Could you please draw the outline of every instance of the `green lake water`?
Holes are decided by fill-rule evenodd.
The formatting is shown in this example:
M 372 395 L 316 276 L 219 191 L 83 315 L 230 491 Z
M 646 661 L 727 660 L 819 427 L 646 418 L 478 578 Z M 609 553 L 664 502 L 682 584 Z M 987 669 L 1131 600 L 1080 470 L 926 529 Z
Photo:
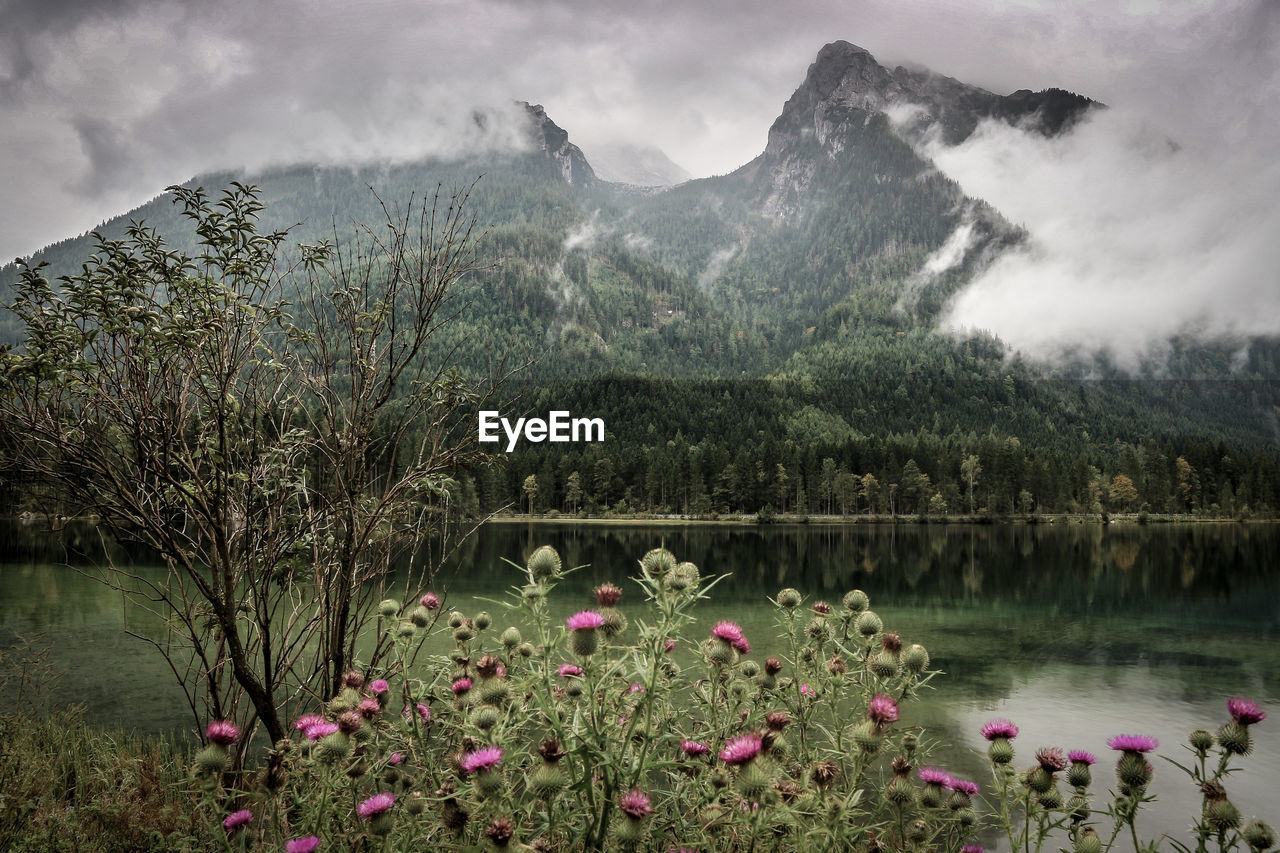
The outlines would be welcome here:
M 773 650 L 773 609 L 766 599 L 785 585 L 836 604 L 847 589 L 865 589 L 887 628 L 926 646 L 942 675 L 922 700 L 904 709 L 903 721 L 923 724 L 954 748 L 933 758 L 958 774 L 987 783 L 979 726 L 993 716 L 1011 717 L 1020 727 L 1018 766 L 1026 765 L 1039 745 L 1089 750 L 1100 756 L 1094 786 L 1103 790 L 1113 780 L 1106 738 L 1119 732 L 1156 735 L 1163 754 L 1183 761 L 1186 733 L 1200 725 L 1213 730 L 1226 718 L 1225 701 L 1236 694 L 1254 698 L 1273 716 L 1254 728 L 1255 750 L 1227 788 L 1244 815 L 1280 822 L 1280 530 L 1273 525 L 1045 525 L 671 526 L 490 523 L 474 534 L 442 569 L 433 587 L 466 613 L 488 608 L 501 628 L 500 607 L 470 601 L 471 596 L 499 597 L 519 579 L 503 558 L 519 561 L 538 544 L 554 544 L 569 566 L 586 566 L 555 592 L 565 613 L 588 605 L 590 588 L 609 579 L 624 588 L 623 609 L 638 607 L 633 576 L 639 555 L 660 544 L 699 566 L 704 576 L 732 573 L 697 611 L 707 626 L 724 617 L 740 622 L 761 658 Z M 147 632 L 155 623 L 88 575 L 85 560 L 65 554 L 97 544 L 92 534 L 77 545 L 12 533 L 0 547 L 0 599 L 0 651 L 13 648 L 19 635 L 46 649 L 60 678 L 25 686 L 26 701 L 48 706 L 83 701 L 92 719 L 149 732 L 188 732 L 193 724 L 161 659 L 147 645 L 124 634 L 126 628 Z M 1160 799 L 1142 825 L 1146 834 L 1181 831 L 1198 808 L 1199 796 L 1175 768 L 1158 760 L 1152 790 Z M 3 700 L 12 702 L 17 688 L 11 663 Z

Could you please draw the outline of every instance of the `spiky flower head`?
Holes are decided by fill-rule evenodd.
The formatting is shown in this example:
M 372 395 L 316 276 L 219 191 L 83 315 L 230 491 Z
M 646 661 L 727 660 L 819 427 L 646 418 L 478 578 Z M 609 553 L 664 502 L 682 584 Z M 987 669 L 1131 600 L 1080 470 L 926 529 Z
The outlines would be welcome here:
M 765 719 L 766 726 L 771 730 L 776 732 L 781 731 L 791 722 L 791 719 L 785 711 L 771 711 L 766 714 Z
M 406 705 L 403 712 L 406 719 L 411 719 L 415 709 L 419 718 L 423 723 L 429 722 L 431 717 L 430 707 L 423 703 L 417 703 L 411 710 L 410 706 Z
M 902 648 L 902 640 L 899 634 L 890 632 L 883 635 L 881 639 L 882 647 L 885 651 L 896 653 L 900 652 Z
M 961 853 L 983 853 L 984 849 L 981 844 L 967 844 L 961 847 Z
M 921 767 L 917 774 L 920 780 L 926 784 L 933 785 L 945 786 L 952 781 L 952 775 L 938 767 Z
M 241 809 L 227 815 L 224 819 L 223 824 L 225 831 L 229 834 L 233 833 L 250 822 L 254 816 L 249 809 Z
M 579 666 L 569 663 L 562 663 L 558 669 L 559 676 L 564 677 L 581 677 L 583 674 L 583 669 Z
M 1067 759 L 1073 763 L 1081 763 L 1087 765 L 1092 765 L 1096 763 L 1097 759 L 1092 753 L 1081 750 L 1073 750 L 1067 753 Z
M 596 602 L 599 607 L 616 607 L 620 601 L 622 594 L 622 590 L 617 586 L 611 583 L 605 583 L 595 587 L 594 592 Z
M 423 595 L 420 599 L 420 606 L 430 611 L 434 611 L 439 609 L 441 603 L 439 598 L 435 593 L 429 592 Z
M 1013 723 L 1007 719 L 999 718 L 990 721 L 983 725 L 980 731 L 981 735 L 990 742 L 997 738 L 1012 739 L 1016 738 L 1019 732 L 1019 728 Z
M 1276 836 L 1274 830 L 1267 824 L 1254 818 L 1241 830 L 1241 836 L 1252 850 L 1259 851 L 1268 850 L 1276 844 Z
M 357 805 L 356 810 L 359 817 L 368 820 L 384 813 L 391 809 L 395 801 L 395 797 L 392 792 L 384 791 L 366 799 Z
M 571 616 L 566 619 L 566 625 L 568 629 L 575 632 L 582 631 L 593 631 L 601 627 L 604 623 L 604 618 L 600 613 L 590 610 L 583 610 Z
M 457 697 L 465 694 L 472 689 L 473 683 L 471 679 L 467 677 L 462 677 L 455 680 L 451 685 L 451 690 Z
M 771 675 L 776 675 L 781 671 L 783 666 L 781 661 L 775 657 L 766 658 L 764 667 L 767 674 Z
M 378 606 L 379 615 L 385 618 L 389 618 L 393 617 L 400 611 L 401 607 L 400 603 L 394 599 L 389 598 L 381 601 Z
M 650 797 L 638 788 L 634 788 L 620 798 L 619 805 L 620 809 L 632 820 L 641 820 L 653 813 Z
M 712 636 L 732 645 L 744 637 L 741 627 L 737 624 L 731 621 L 719 621 L 713 627 L 712 632 Z
M 753 733 L 748 733 L 733 738 L 727 742 L 725 747 L 719 754 L 720 759 L 731 766 L 738 766 L 751 761 L 759 755 L 762 749 L 762 739 L 760 735 Z
M 704 755 L 709 752 L 709 747 L 700 742 L 691 740 L 683 740 L 680 745 L 682 752 L 689 757 L 696 757 Z
M 948 782 L 943 785 L 949 789 L 963 794 L 969 797 L 976 796 L 980 790 L 979 784 L 975 782 L 951 777 Z
M 856 613 L 860 613 L 869 608 L 869 598 L 866 593 L 859 589 L 855 589 L 848 592 L 843 596 L 842 603 L 845 608 L 850 611 Z
M 480 658 L 476 665 L 476 670 L 479 675 L 484 678 L 493 678 L 498 676 L 500 671 L 505 675 L 505 668 L 498 657 L 490 654 L 486 654 Z
M 340 726 L 336 723 L 330 722 L 322 719 L 305 728 L 304 735 L 311 741 L 318 741 L 336 733 L 340 730 Z
M 357 690 L 363 686 L 364 682 L 364 676 L 360 673 L 354 670 L 350 670 L 343 675 L 343 686 Z
M 925 647 L 919 644 L 913 644 L 904 651 L 902 663 L 905 669 L 909 672 L 916 674 L 923 672 L 928 666 L 930 662 L 930 657 Z
M 375 679 L 369 683 L 369 688 L 370 692 L 376 695 L 380 695 L 389 692 L 389 682 L 385 679 Z
M 870 638 L 881 632 L 883 625 L 881 618 L 871 610 L 865 610 L 860 613 L 854 623 L 855 628 L 863 637 Z
M 1189 739 L 1189 743 L 1197 752 L 1206 753 L 1213 747 L 1214 739 L 1212 734 L 1203 728 L 1199 728 L 1190 732 Z
M 788 609 L 792 609 L 798 606 L 802 602 L 802 597 L 798 590 L 791 588 L 785 588 L 778 593 L 776 600 L 777 604 L 782 607 Z
M 285 847 L 286 853 L 313 853 L 319 847 L 321 840 L 319 837 L 312 835 L 292 839 L 286 842 Z
M 500 747 L 490 746 L 468 753 L 461 762 L 461 769 L 464 775 L 470 775 L 478 771 L 488 771 L 496 767 L 503 757 L 503 751 Z
M 555 549 L 548 545 L 543 545 L 534 551 L 530 556 L 527 562 L 527 569 L 534 578 L 543 579 L 555 576 L 560 573 L 562 564 L 560 556 Z
M 661 578 L 676 567 L 677 561 L 671 552 L 663 548 L 659 548 L 648 551 L 641 560 L 641 564 L 646 573 L 653 577 Z
M 365 697 L 359 704 L 356 710 L 364 719 L 375 719 L 381 712 L 381 706 L 378 700 L 369 697 Z
M 349 735 L 354 733 L 362 727 L 364 718 L 357 711 L 349 711 L 338 714 L 337 723 L 341 731 Z
M 866 716 L 881 728 L 899 719 L 899 708 L 890 696 L 883 694 L 877 694 L 870 701 Z
M 1063 770 L 1068 766 L 1068 761 L 1061 748 L 1054 747 L 1045 747 L 1037 751 L 1036 756 L 1036 760 L 1045 771 L 1051 773 Z
M 1245 726 L 1253 725 L 1266 719 L 1267 715 L 1256 702 L 1238 697 L 1229 700 L 1227 705 L 1229 713 L 1236 722 Z
M 811 606 L 812 611 L 816 614 L 823 615 L 829 615 L 832 611 L 830 604 L 824 601 L 819 600 L 814 602 Z
M 1155 750 L 1158 746 L 1158 740 L 1153 736 L 1124 734 L 1111 737 L 1106 741 L 1109 748 L 1127 753 L 1144 754 Z
M 235 743 L 240 735 L 240 729 L 234 724 L 228 721 L 216 720 L 209 723 L 206 730 L 206 735 L 209 741 L 225 747 Z
M 504 848 L 508 846 L 514 836 L 514 823 L 509 817 L 493 818 L 486 828 L 484 834 L 496 848 Z
M 811 698 L 816 698 L 817 692 L 812 686 L 807 683 L 802 683 L 799 688 L 799 692 L 803 696 Z

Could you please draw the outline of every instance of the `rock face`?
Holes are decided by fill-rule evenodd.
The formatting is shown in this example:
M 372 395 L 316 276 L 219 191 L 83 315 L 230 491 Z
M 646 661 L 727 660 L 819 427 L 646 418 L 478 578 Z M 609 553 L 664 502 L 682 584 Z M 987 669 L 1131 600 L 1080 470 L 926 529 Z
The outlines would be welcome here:
M 527 110 L 532 123 L 533 142 L 557 164 L 565 181 L 570 184 L 578 186 L 588 186 L 596 182 L 597 176 L 580 148 L 569 141 L 568 133 L 557 125 L 550 119 L 541 105 L 531 105 L 526 102 L 517 102 Z
M 597 177 L 606 181 L 641 187 L 660 187 L 673 186 L 690 180 L 691 175 L 658 148 L 621 144 L 590 146 L 590 160 L 594 167 Z

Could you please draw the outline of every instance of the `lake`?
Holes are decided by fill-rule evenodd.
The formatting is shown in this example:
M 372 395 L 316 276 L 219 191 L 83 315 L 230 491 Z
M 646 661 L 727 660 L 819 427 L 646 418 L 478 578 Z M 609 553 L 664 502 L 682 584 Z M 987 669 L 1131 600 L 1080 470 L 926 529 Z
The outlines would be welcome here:
M 701 622 L 736 619 L 762 657 L 772 649 L 772 606 L 765 600 L 786 585 L 836 604 L 849 588 L 865 589 L 887 628 L 929 648 L 933 666 L 945 672 L 921 701 L 904 709 L 903 721 L 922 724 L 956 747 L 935 761 L 967 777 L 987 782 L 979 728 L 990 717 L 1008 717 L 1020 725 L 1017 766 L 1026 766 L 1040 745 L 1089 750 L 1100 756 L 1094 787 L 1105 791 L 1114 761 L 1104 741 L 1115 733 L 1157 735 L 1163 754 L 1182 761 L 1186 734 L 1195 727 L 1218 728 L 1229 696 L 1252 697 L 1273 715 L 1254 729 L 1255 750 L 1228 788 L 1242 814 L 1280 822 L 1275 794 L 1280 777 L 1280 527 L 1260 524 L 1138 525 L 1027 525 L 661 526 L 502 522 L 482 526 L 441 570 L 435 587 L 467 613 L 488 608 L 501 626 L 500 608 L 468 602 L 469 596 L 499 597 L 518 580 L 503 558 L 519 561 L 538 544 L 553 544 L 569 566 L 585 566 L 554 593 L 565 613 L 588 605 L 592 586 L 610 580 L 625 588 L 623 607 L 638 605 L 636 586 L 627 581 L 644 551 L 661 544 L 700 567 L 704 576 L 732 573 L 699 609 Z M 160 657 L 124 629 L 147 630 L 146 615 L 123 609 L 120 597 L 80 571 L 60 565 L 61 542 L 20 549 L 11 531 L 0 572 L 0 650 L 12 649 L 18 636 L 32 638 L 34 649 L 45 648 L 61 678 L 26 685 L 27 700 L 41 705 L 84 701 L 93 720 L 152 733 L 192 728 Z M 1142 825 L 1148 835 L 1185 826 L 1199 806 L 1199 796 L 1178 770 L 1159 760 L 1151 790 L 1161 798 Z M 12 702 L 17 682 L 9 677 L 4 699 Z M 84 551 L 97 541 L 81 533 Z

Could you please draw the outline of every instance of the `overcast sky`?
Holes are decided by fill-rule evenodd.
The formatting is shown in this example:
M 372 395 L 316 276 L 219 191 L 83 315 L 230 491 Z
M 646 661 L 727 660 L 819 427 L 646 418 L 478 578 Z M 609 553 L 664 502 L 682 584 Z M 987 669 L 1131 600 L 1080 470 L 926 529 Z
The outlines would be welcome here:
M 157 194 L 164 186 L 215 168 L 317 160 L 408 158 L 475 142 L 463 132 L 472 106 L 506 109 L 513 98 L 539 103 L 590 154 L 592 144 L 623 140 L 656 145 L 697 177 L 729 171 L 763 150 L 767 129 L 822 44 L 840 38 L 868 48 L 885 64 L 914 63 L 999 92 L 1060 86 L 1108 102 L 1137 136 L 1171 138 L 1197 158 L 1178 167 L 1199 180 L 1214 157 L 1232 167 L 1212 174 L 1239 183 L 1216 189 L 1219 212 L 1229 211 L 1236 190 L 1251 210 L 1261 205 L 1255 171 L 1276 160 L 1280 0 L 1118 0 L 979 2 L 968 0 L 450 0 L 419 2 L 328 0 L 181 2 L 177 0 L 0 0 L 0 258 L 8 259 L 85 230 Z M 1034 230 L 1043 212 L 1026 203 L 1006 149 L 1003 173 L 977 162 L 1010 140 L 986 140 L 945 165 L 971 189 Z M 1047 157 L 1077 169 L 1132 168 L 1129 161 L 1088 162 L 1080 151 L 1040 151 L 1018 169 L 1042 172 Z M 984 322 L 983 308 L 958 307 L 957 323 Z M 1073 182 L 1071 168 L 1041 174 L 1047 181 Z M 1123 211 L 1130 217 L 1143 203 L 1129 197 Z

